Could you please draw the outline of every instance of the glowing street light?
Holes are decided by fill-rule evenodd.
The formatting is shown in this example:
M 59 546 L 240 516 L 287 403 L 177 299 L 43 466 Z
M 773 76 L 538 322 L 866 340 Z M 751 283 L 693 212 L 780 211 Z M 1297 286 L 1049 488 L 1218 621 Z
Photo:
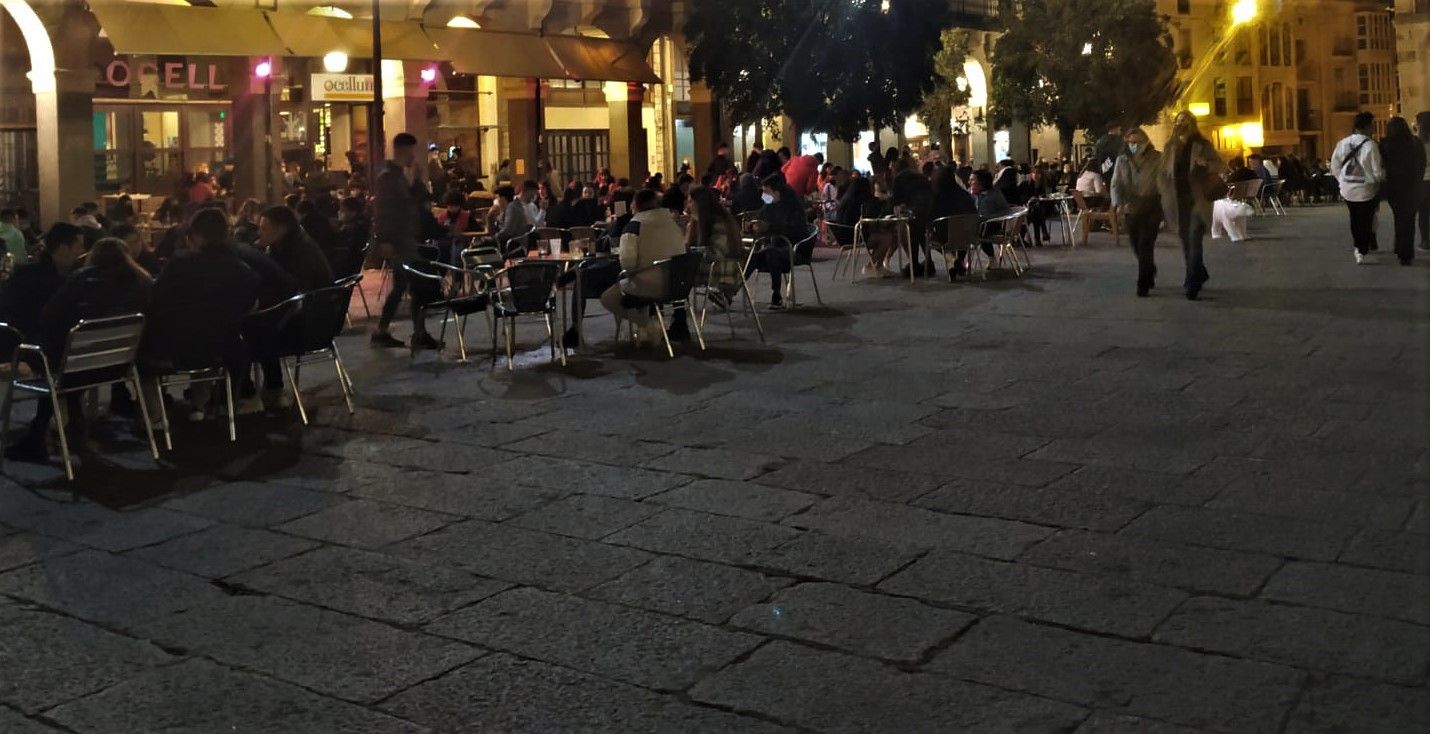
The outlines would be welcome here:
M 1195 117 L 1206 117 L 1210 115 L 1211 109 L 1210 104 L 1206 102 L 1193 102 L 1188 105 L 1188 111 Z
M 446 27 L 451 28 L 480 29 L 480 24 L 468 16 L 460 14 L 454 16 L 446 23 Z
M 1238 0 L 1231 8 L 1232 27 L 1246 24 L 1252 21 L 1258 16 L 1259 9 L 1257 0 Z
M 1082 55 L 1087 56 L 1092 55 L 1093 51 L 1093 44 L 1090 42 L 1088 42 L 1083 45 L 1082 51 Z
M 322 59 L 324 70 L 330 73 L 341 73 L 346 71 L 349 63 L 349 58 L 347 54 L 341 51 L 333 51 L 324 55 Z
M 269 79 L 272 75 L 273 68 L 271 60 L 265 59 L 258 62 L 254 68 L 254 74 L 257 78 L 264 79 Z
M 437 79 L 437 67 L 429 65 L 422 68 L 419 73 L 422 83 L 427 84 L 432 84 Z

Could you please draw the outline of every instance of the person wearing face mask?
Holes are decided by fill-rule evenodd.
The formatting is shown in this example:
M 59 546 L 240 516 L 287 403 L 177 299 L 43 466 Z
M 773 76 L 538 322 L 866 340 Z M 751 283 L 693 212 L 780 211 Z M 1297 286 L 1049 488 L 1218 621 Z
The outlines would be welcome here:
M 1154 255 L 1155 243 L 1163 217 L 1161 196 L 1158 190 L 1158 176 L 1163 156 L 1151 143 L 1146 133 L 1139 127 L 1127 133 L 1127 150 L 1118 156 L 1113 171 L 1111 193 L 1114 210 L 1126 217 L 1129 238 L 1138 266 L 1137 297 L 1147 297 L 1155 283 L 1156 269 Z
M 775 172 L 761 182 L 762 190 L 761 199 L 764 205 L 759 211 L 755 228 L 760 235 L 771 238 L 763 248 L 752 256 L 746 276 L 755 271 L 767 272 L 771 275 L 772 295 L 770 310 L 783 310 L 784 306 L 781 291 L 783 275 L 789 272 L 792 253 L 790 247 L 802 240 L 809 234 L 809 226 L 801 200 L 794 190 L 789 187 L 782 174 Z
M 1212 144 L 1201 135 L 1196 118 L 1188 111 L 1181 111 L 1174 118 L 1173 135 L 1163 156 L 1164 163 L 1159 173 L 1159 188 L 1163 193 L 1163 210 L 1168 222 L 1176 225 L 1182 243 L 1186 268 L 1184 286 L 1187 300 L 1196 300 L 1209 277 L 1204 261 L 1203 241 L 1210 227 L 1212 200 L 1226 192 L 1220 176 L 1225 165 Z

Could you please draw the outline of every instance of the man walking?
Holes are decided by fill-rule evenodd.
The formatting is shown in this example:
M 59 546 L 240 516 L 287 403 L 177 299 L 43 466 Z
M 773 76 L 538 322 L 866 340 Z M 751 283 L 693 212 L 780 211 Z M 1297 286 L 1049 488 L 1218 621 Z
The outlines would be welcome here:
M 1369 111 L 1355 115 L 1352 133 L 1337 144 L 1331 159 L 1331 171 L 1338 181 L 1340 193 L 1348 208 L 1356 264 L 1363 264 L 1368 261 L 1369 253 L 1377 248 L 1374 224 L 1378 208 L 1378 198 L 1385 175 L 1379 148 L 1372 139 L 1374 116 Z
M 1095 142 L 1092 155 L 1096 170 L 1105 180 L 1111 178 L 1116 161 L 1126 150 L 1126 144 L 1122 134 L 1122 124 L 1114 122 L 1109 124 L 1106 129 L 1106 133 Z
M 1163 209 L 1169 223 L 1175 223 L 1182 242 L 1186 267 L 1184 286 L 1187 300 L 1196 300 L 1209 275 L 1204 263 L 1203 240 L 1210 226 L 1213 192 L 1225 190 L 1220 175 L 1225 165 L 1212 144 L 1201 135 L 1196 118 L 1188 111 L 1181 111 L 1175 117 L 1172 137 L 1164 154 L 1158 188 L 1163 192 Z
M 1147 297 L 1155 284 L 1156 269 L 1154 255 L 1155 243 L 1163 216 L 1162 204 L 1158 189 L 1158 176 L 1162 162 L 1162 154 L 1151 144 L 1146 132 L 1136 127 L 1126 135 L 1127 151 L 1117 158 L 1112 177 L 1111 194 L 1114 211 L 1125 216 L 1131 245 L 1138 264 L 1138 274 L 1136 292 L 1138 297 Z
M 418 142 L 415 136 L 404 132 L 394 136 L 392 158 L 385 163 L 374 184 L 374 203 L 373 236 L 379 252 L 390 264 L 392 271 L 392 287 L 382 307 L 378 326 L 371 338 L 371 345 L 381 347 L 404 347 L 404 343 L 390 335 L 389 326 L 412 282 L 402 264 L 416 262 L 422 188 L 415 170 Z M 422 313 L 422 301 L 415 292 L 411 302 L 413 326 L 411 349 L 438 349 L 441 345 L 427 332 Z

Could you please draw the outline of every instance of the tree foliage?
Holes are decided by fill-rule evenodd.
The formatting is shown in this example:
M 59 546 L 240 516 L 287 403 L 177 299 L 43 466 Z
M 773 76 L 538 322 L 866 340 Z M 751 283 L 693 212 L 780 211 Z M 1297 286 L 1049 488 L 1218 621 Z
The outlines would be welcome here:
M 964 63 L 971 51 L 971 37 L 968 31 L 960 28 L 948 28 L 943 31 L 940 38 L 941 47 L 933 59 L 934 75 L 934 85 L 924 96 L 918 112 L 921 121 L 934 133 L 933 138 L 946 145 L 952 141 L 951 119 L 952 108 L 966 104 L 971 95 L 967 87 L 960 88 L 958 81 L 964 74 Z
M 1079 129 L 1096 129 L 1113 122 L 1132 125 L 1150 122 L 1174 99 L 1176 64 L 1166 18 L 1157 13 L 1154 0 L 1023 0 L 1020 12 L 1010 16 L 1008 31 L 998 38 L 993 50 L 989 117 L 993 124 L 1003 126 L 1014 120 L 1057 127 L 1066 153 L 1071 147 L 1073 132 Z
M 934 85 L 934 57 L 940 46 L 940 32 L 952 22 L 948 0 L 692 0 L 684 33 L 690 45 L 690 78 L 707 83 L 736 123 L 747 124 L 784 113 L 802 130 L 825 132 L 838 139 L 853 139 L 865 128 L 899 125 Z

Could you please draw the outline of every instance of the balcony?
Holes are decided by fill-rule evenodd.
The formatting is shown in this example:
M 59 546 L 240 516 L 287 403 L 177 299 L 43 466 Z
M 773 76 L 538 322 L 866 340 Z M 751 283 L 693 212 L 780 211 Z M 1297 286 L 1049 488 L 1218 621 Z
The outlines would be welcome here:
M 1303 110 L 1298 111 L 1297 120 L 1297 129 L 1303 132 L 1312 132 L 1322 130 L 1322 116 L 1320 110 Z

